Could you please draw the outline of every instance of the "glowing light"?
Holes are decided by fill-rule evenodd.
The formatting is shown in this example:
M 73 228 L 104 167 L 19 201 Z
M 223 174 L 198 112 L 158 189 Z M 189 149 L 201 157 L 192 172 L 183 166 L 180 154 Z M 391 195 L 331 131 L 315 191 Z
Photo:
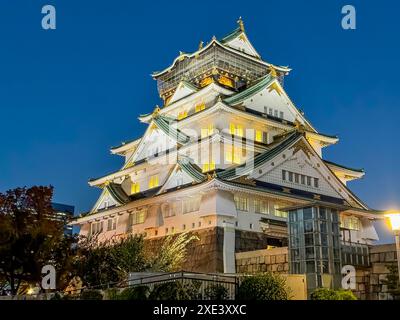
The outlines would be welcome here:
M 30 287 L 27 291 L 28 296 L 29 295 L 32 295 L 34 293 L 34 289 Z
M 393 213 L 389 213 L 385 214 L 385 218 L 386 217 L 389 219 L 391 228 L 394 231 L 400 231 L 400 212 L 397 212 Z

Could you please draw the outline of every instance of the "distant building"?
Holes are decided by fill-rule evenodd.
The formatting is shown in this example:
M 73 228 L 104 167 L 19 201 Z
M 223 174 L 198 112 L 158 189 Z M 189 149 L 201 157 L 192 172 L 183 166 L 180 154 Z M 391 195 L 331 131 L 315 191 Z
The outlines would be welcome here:
M 67 221 L 71 219 L 73 217 L 74 213 L 74 206 L 57 203 L 52 203 L 52 206 L 60 220 Z M 64 234 L 67 235 L 72 235 L 73 226 L 65 224 L 64 228 Z

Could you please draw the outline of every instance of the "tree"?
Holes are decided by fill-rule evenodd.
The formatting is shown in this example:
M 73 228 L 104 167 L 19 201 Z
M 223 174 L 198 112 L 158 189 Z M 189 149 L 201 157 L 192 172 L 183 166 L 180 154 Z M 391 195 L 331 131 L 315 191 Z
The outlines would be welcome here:
M 57 274 L 60 278 L 64 271 L 66 265 L 59 259 L 69 255 L 65 248 L 70 248 L 70 239 L 65 239 L 63 228 L 65 222 L 59 219 L 53 209 L 51 203 L 54 188 L 43 186 L 36 186 L 29 188 L 17 188 L 0 194 L 0 280 L 7 282 L 13 295 L 17 294 L 21 284 L 35 284 L 41 281 L 41 268 L 48 263 L 56 267 Z
M 185 261 L 187 257 L 187 246 L 193 241 L 200 240 L 196 235 L 190 235 L 187 231 L 178 235 L 171 235 L 167 237 L 157 251 L 153 252 L 149 252 L 147 249 L 147 255 L 149 256 L 151 268 L 152 271 L 160 272 L 166 272 L 177 271 L 181 270 L 182 266 Z
M 241 282 L 238 290 L 237 299 L 240 300 L 289 300 L 290 291 L 286 283 L 286 279 L 280 275 L 269 272 L 250 276 L 246 276 Z
M 75 276 L 79 276 L 82 280 L 85 286 L 91 287 L 96 286 L 107 286 L 112 283 L 127 281 L 130 272 L 138 272 L 145 271 L 148 265 L 144 252 L 144 240 L 142 236 L 137 236 L 131 235 L 126 238 L 120 239 L 112 239 L 107 241 L 99 242 L 96 237 L 81 237 L 78 246 L 78 250 L 73 262 Z
M 388 291 L 393 297 L 396 300 L 400 298 L 400 289 L 398 271 L 398 267 L 394 264 L 389 264 L 391 265 L 387 265 L 389 272 L 386 277 L 386 280 L 381 280 L 382 284 L 387 285 L 388 289 Z

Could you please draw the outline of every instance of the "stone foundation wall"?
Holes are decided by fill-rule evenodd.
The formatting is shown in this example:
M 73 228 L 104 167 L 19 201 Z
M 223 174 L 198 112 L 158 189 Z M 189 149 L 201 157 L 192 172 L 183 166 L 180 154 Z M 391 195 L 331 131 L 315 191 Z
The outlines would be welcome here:
M 388 300 L 392 298 L 388 290 L 387 285 L 382 284 L 382 280 L 386 280 L 389 271 L 386 266 L 397 263 L 395 244 L 387 244 L 385 245 L 379 245 L 373 246 L 370 250 L 370 254 L 371 268 L 356 270 L 356 288 L 355 293 L 359 299 L 380 300 Z
M 189 271 L 209 273 L 224 272 L 223 257 L 224 228 L 218 227 L 213 227 L 211 228 L 203 229 L 198 231 L 194 231 L 189 233 L 197 236 L 200 240 L 191 242 L 188 247 L 188 258 L 181 269 Z M 268 245 L 272 245 L 277 246 L 281 245 L 281 241 L 269 237 L 263 233 L 235 230 L 235 252 L 248 251 L 253 251 L 259 249 L 266 249 Z M 165 237 L 160 238 L 145 240 L 149 250 L 155 250 L 162 245 L 162 241 L 164 241 Z M 271 257 L 267 257 L 268 265 L 270 260 L 274 261 L 282 258 Z M 279 266 L 279 271 L 283 267 Z M 278 267 L 273 266 L 274 270 Z
M 277 248 L 242 252 L 236 253 L 236 273 L 246 273 L 265 272 L 267 271 L 283 273 L 287 274 L 289 270 L 288 255 L 288 247 Z
M 281 247 L 286 245 L 286 240 L 283 240 L 272 238 L 263 233 L 237 230 L 235 232 L 235 252 L 242 252 L 266 249 L 269 245 L 274 246 Z
M 185 271 L 202 272 L 206 273 L 223 272 L 223 240 L 224 232 L 222 228 L 216 227 L 190 232 L 190 234 L 195 235 L 200 239 L 197 241 L 192 241 L 187 248 L 188 251 L 187 256 L 188 257 L 182 268 Z M 166 237 L 162 237 L 157 239 L 152 239 L 146 240 L 146 246 L 151 250 L 156 250 L 157 246 L 159 248 Z

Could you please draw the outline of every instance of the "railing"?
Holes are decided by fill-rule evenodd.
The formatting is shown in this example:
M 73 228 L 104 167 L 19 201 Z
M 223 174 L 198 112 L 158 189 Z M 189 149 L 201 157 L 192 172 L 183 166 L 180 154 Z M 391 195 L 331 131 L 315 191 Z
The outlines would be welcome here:
M 341 252 L 342 266 L 347 264 L 355 266 L 368 267 L 370 266 L 369 248 L 368 245 L 345 241 L 341 241 Z

